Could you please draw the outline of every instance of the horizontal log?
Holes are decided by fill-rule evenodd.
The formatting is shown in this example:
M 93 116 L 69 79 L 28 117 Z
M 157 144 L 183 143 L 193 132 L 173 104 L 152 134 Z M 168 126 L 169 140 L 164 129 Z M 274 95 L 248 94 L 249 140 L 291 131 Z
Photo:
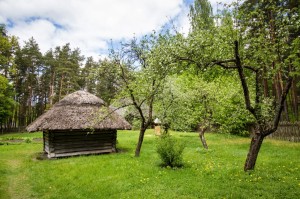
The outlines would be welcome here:
M 71 134 L 73 133 L 65 134 L 60 134 L 59 133 L 57 134 L 53 133 L 50 135 L 46 137 L 53 137 L 68 136 L 88 136 L 86 137 L 91 136 L 95 136 L 104 135 L 102 136 L 109 135 L 116 135 L 116 133 L 110 132 L 106 133 L 102 133 L 92 134 L 81 133 Z
M 43 132 L 44 145 L 44 149 L 48 154 L 49 157 L 60 157 L 76 155 L 80 155 L 98 153 L 111 152 L 115 151 L 116 139 L 117 135 L 116 131 L 112 130 L 113 131 L 102 131 L 90 133 L 79 131 L 63 132 L 65 131 L 57 132 L 50 131 L 48 132 Z
M 45 140 L 54 141 L 58 140 L 65 141 L 82 140 L 109 140 L 116 139 L 116 137 L 114 136 L 87 136 L 89 137 L 85 136 L 67 136 L 61 137 L 55 136 L 57 137 L 54 137 L 50 139 L 47 139 Z
M 63 154 L 59 153 L 52 153 L 48 154 L 48 158 L 65 157 L 73 156 L 84 155 L 99 154 L 104 153 L 108 153 L 115 152 L 114 150 L 110 149 L 102 149 L 104 150 L 99 150 L 78 152 L 62 153 Z
M 99 150 L 113 150 L 114 147 L 110 146 L 105 146 L 107 147 L 91 147 L 79 148 L 63 149 L 54 149 L 56 150 L 50 152 L 54 153 L 63 153 L 78 152 L 85 152 Z
M 103 137 L 105 136 L 97 137 L 73 137 L 69 136 L 71 137 L 55 137 L 52 139 L 48 141 L 71 141 L 75 140 L 73 141 L 80 140 L 88 140 L 86 141 L 91 140 L 108 140 L 117 139 L 114 137 Z
M 114 145 L 111 143 L 104 143 L 100 144 L 94 144 L 86 145 L 82 144 L 70 145 L 55 145 L 55 147 L 52 147 L 56 150 L 66 149 L 66 150 L 70 149 L 75 150 L 81 150 L 82 148 L 86 149 L 87 148 L 98 148 L 107 147 L 111 147 Z
M 87 135 L 89 136 L 83 135 L 77 135 L 59 136 L 54 136 L 50 138 L 46 137 L 44 137 L 44 141 L 55 141 L 59 140 L 64 141 L 69 141 L 84 140 L 88 140 L 86 141 L 93 140 L 109 140 L 116 139 L 116 135 L 110 134 L 99 134 L 97 135 Z
M 78 139 L 74 139 L 70 140 L 54 140 L 50 142 L 58 145 L 65 144 L 77 144 L 84 143 L 88 144 L 89 143 L 91 144 L 96 143 L 100 144 L 103 143 L 110 143 L 115 141 L 115 139 L 92 139 L 88 140 Z
M 48 136 L 54 136 L 71 135 L 91 135 L 108 134 L 116 134 L 116 131 L 112 131 L 114 130 L 110 131 L 97 131 L 93 132 L 79 131 L 67 131 L 59 132 L 51 131 L 47 133 L 44 134 L 48 134 Z

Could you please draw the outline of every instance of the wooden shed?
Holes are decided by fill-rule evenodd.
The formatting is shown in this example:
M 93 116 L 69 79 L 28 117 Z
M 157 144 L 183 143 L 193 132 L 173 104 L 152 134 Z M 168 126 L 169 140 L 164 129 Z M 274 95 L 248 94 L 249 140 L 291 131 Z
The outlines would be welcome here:
M 48 111 L 39 117 L 27 127 L 27 131 L 31 132 L 36 131 L 43 131 L 43 135 L 44 151 L 48 154 L 48 158 L 71 156 L 75 155 L 92 154 L 107 153 L 116 151 L 116 146 L 117 130 L 122 129 L 130 129 L 131 127 L 127 121 L 115 112 L 105 105 L 104 101 L 96 96 L 84 91 L 78 91 L 68 95 L 56 104 Z

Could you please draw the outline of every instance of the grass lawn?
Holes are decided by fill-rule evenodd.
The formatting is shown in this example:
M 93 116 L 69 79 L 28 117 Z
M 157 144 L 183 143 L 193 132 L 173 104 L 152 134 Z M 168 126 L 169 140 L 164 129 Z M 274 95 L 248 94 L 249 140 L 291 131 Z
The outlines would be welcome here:
M 25 133 L 0 135 L 0 198 L 24 199 L 29 198 L 68 198 L 72 199 L 83 198 L 200 198 L 299 198 L 300 194 L 300 143 L 294 143 L 267 139 L 264 143 L 258 158 L 255 171 L 249 172 L 243 172 L 243 166 L 251 139 L 221 134 L 206 134 L 209 150 L 204 150 L 197 135 L 193 133 L 171 133 L 187 144 L 183 155 L 185 167 L 178 169 L 163 168 L 159 167 L 160 161 L 156 151 L 156 139 L 153 130 L 148 130 L 145 136 L 140 158 L 134 158 L 134 151 L 138 136 L 138 131 L 118 131 L 118 148 L 122 149 L 120 153 L 66 158 L 51 160 L 36 160 L 42 150 L 42 142 L 34 139 L 43 137 L 41 133 Z M 12 139 L 22 138 L 27 142 L 8 142 Z

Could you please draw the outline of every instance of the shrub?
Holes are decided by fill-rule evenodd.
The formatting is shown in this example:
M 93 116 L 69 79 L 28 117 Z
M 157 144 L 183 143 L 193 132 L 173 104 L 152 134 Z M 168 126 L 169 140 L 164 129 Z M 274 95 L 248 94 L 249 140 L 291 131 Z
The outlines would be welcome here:
M 183 166 L 182 155 L 183 151 L 185 147 L 184 143 L 181 142 L 173 137 L 169 135 L 163 135 L 158 141 L 157 148 L 157 152 L 159 155 L 162 161 L 162 166 L 167 167 L 179 167 Z

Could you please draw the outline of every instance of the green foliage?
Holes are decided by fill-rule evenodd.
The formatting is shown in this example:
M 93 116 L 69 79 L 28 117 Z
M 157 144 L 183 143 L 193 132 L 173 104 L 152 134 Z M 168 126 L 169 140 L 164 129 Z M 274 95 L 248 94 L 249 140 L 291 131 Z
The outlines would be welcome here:
M 1 75 L 0 76 L 0 124 L 3 124 L 13 113 L 13 108 L 15 104 L 14 100 L 13 99 L 13 93 L 12 86 L 9 84 L 7 79 Z
M 190 6 L 190 11 L 189 15 L 193 31 L 195 31 L 198 29 L 205 29 L 210 28 L 214 25 L 213 19 L 212 15 L 213 17 L 212 7 L 209 1 L 207 0 L 195 0 L 193 6 Z
M 43 65 L 42 54 L 40 51 L 38 44 L 34 38 L 30 38 L 24 45 L 22 48 L 17 49 L 15 58 L 16 70 L 15 89 L 17 95 L 16 98 L 20 105 L 19 118 L 19 126 L 25 126 L 32 122 L 34 118 L 34 112 L 41 114 L 43 111 L 43 100 L 44 93 L 42 87 L 41 75 L 43 70 Z
M 84 67 L 81 71 L 81 75 L 79 83 L 80 83 L 80 87 L 85 89 L 86 90 L 91 93 L 95 93 L 96 79 L 97 81 L 96 77 L 95 72 L 98 65 L 97 62 L 94 61 L 93 57 L 87 57 Z
M 162 119 L 164 124 L 169 122 L 171 129 L 175 130 L 186 131 L 191 131 L 196 130 L 198 124 L 203 122 L 209 117 L 209 113 L 213 99 L 213 98 L 209 93 L 209 87 L 201 78 L 196 75 L 185 73 L 184 74 L 175 76 L 169 77 L 164 86 L 164 92 L 162 93 L 160 101 L 156 105 L 156 110 L 158 117 Z
M 122 87 L 122 81 L 120 77 L 120 71 L 118 67 L 114 64 L 111 62 L 107 60 L 102 60 L 104 61 L 100 61 L 99 66 L 96 71 L 96 78 L 97 82 L 96 87 L 96 93 L 105 101 L 109 104 L 110 104 L 112 100 L 116 97 Z
M 136 118 L 135 117 L 132 121 L 131 126 L 132 124 L 132 129 L 135 130 L 139 130 L 140 128 L 141 123 L 140 125 L 140 119 Z
M 10 76 L 15 75 L 14 72 L 14 61 L 13 63 L 15 50 L 18 46 L 18 43 L 16 37 L 12 36 L 13 37 L 8 36 L 7 33 L 5 26 L 4 27 L 1 23 L 0 26 L 0 74 L 3 74 L 6 78 Z
M 295 39 L 292 44 L 291 48 L 292 52 L 289 56 L 289 60 L 288 58 L 287 62 L 292 62 L 292 64 L 293 64 L 295 68 L 295 73 L 293 70 L 293 75 L 298 76 L 300 75 L 300 39 L 299 37 Z M 300 22 L 299 23 L 300 25 Z
M 232 77 L 228 76 L 224 76 L 214 80 L 214 88 L 216 92 L 213 93 L 215 97 L 216 101 L 213 106 L 213 114 L 214 124 L 220 127 L 219 132 L 223 133 L 227 133 L 244 136 L 248 136 L 250 132 L 249 133 L 249 128 L 251 124 L 255 121 L 252 115 L 246 110 L 243 97 L 241 88 L 236 87 L 239 83 L 237 79 L 233 75 Z
M 163 134 L 159 139 L 157 145 L 157 153 L 158 153 L 161 160 L 162 160 L 162 164 L 161 165 L 165 167 L 171 167 L 171 168 L 175 167 L 179 167 L 183 166 L 183 161 L 182 154 L 185 147 L 185 144 L 183 143 L 179 140 L 172 136 L 168 134 Z
M 55 96 L 56 96 L 55 100 L 57 101 L 64 97 L 66 95 L 70 93 L 80 89 L 80 67 L 84 58 L 84 56 L 80 54 L 80 50 L 77 48 L 72 50 L 69 43 L 68 43 L 60 47 L 56 47 L 54 52 L 54 56 L 56 64 L 55 71 L 56 72 L 55 81 L 57 81 L 57 86 L 55 90 Z
M 189 131 L 195 131 L 199 124 L 206 125 L 210 125 L 221 128 L 217 132 L 236 134 L 244 136 L 249 135 L 248 128 L 254 121 L 254 119 L 245 108 L 243 98 L 242 91 L 235 86 L 239 84 L 238 79 L 231 75 L 224 75 L 220 77 L 216 77 L 207 82 L 205 75 L 197 75 L 189 73 L 184 73 L 181 75 L 174 76 L 169 78 L 165 85 L 164 91 L 159 102 L 161 102 L 156 104 L 156 111 L 158 117 L 162 119 L 164 123 L 169 123 L 172 130 Z

